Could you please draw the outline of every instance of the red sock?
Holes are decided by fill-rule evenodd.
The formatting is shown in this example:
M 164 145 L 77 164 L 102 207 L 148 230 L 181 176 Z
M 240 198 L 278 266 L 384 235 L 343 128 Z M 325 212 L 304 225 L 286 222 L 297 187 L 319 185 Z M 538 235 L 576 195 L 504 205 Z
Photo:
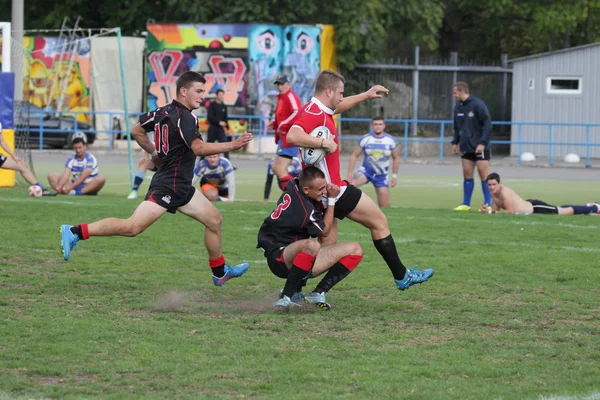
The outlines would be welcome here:
M 315 257 L 304 252 L 299 252 L 293 260 L 292 264 L 300 269 L 304 271 L 310 271 L 314 263 L 316 257 Z
M 291 174 L 287 174 L 287 175 L 279 179 L 278 180 L 278 184 L 280 188 L 282 191 L 286 189 L 287 184 L 293 179 L 293 176 Z
M 350 271 L 354 270 L 358 265 L 361 261 L 363 257 L 362 255 L 351 255 L 343 257 L 339 261 L 339 263 L 343 265 Z

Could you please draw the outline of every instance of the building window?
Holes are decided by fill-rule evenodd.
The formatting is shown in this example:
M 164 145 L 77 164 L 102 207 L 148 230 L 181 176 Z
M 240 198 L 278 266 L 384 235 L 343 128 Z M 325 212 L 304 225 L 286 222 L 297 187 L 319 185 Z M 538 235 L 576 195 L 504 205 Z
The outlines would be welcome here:
M 578 77 L 547 77 L 546 93 L 550 94 L 565 95 L 576 95 L 582 93 L 582 78 Z

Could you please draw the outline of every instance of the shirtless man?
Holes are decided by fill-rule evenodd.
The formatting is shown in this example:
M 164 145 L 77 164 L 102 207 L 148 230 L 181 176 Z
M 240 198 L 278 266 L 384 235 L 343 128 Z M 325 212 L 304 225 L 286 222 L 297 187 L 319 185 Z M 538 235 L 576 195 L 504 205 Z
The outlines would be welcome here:
M 499 175 L 496 173 L 492 173 L 487 176 L 486 181 L 492 197 L 492 208 L 483 203 L 480 209 L 481 212 L 490 214 L 498 212 L 512 214 L 547 214 L 570 215 L 590 214 L 593 213 L 600 214 L 600 203 L 589 203 L 584 206 L 575 206 L 571 205 L 559 206 L 553 206 L 539 200 L 528 199 L 527 201 L 523 200 L 515 191 L 501 184 Z

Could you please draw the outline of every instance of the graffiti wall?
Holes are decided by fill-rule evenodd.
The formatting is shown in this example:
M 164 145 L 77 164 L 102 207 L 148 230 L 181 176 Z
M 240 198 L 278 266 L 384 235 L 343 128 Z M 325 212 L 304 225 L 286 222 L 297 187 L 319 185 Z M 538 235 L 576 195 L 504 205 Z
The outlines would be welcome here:
M 24 99 L 28 99 L 33 105 L 42 108 L 50 108 L 56 110 L 85 112 L 90 110 L 90 39 L 84 38 L 73 42 L 61 41 L 52 37 L 24 37 L 24 86 Z M 78 119 L 83 122 L 89 122 L 90 116 L 86 114 L 78 114 Z
M 284 47 L 283 72 L 288 76 L 291 82 L 292 89 L 300 98 L 305 103 L 309 101 L 313 94 L 316 80 L 320 70 L 320 37 L 321 29 L 316 27 L 298 26 L 286 27 L 283 33 Z

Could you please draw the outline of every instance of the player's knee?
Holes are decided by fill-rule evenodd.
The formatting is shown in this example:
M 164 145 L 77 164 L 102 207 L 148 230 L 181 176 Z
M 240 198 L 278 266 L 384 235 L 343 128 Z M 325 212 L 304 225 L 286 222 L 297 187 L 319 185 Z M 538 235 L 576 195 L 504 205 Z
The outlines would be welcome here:
M 350 251 L 350 255 L 362 256 L 363 254 L 363 249 L 359 242 L 352 242 L 354 243 L 350 243 L 351 248 Z
M 134 237 L 138 235 L 144 231 L 144 227 L 141 225 L 134 222 L 130 222 L 127 228 L 125 235 L 130 237 Z
M 18 160 L 20 161 L 16 161 L 17 171 L 21 172 L 25 172 L 29 169 L 28 168 L 26 164 L 23 160 Z
M 314 240 L 307 240 L 304 247 L 303 251 L 308 254 L 315 256 L 317 255 L 319 251 L 321 246 L 318 241 Z
M 103 176 L 97 176 L 97 177 L 93 179 L 96 180 L 97 184 L 103 187 L 106 182 L 106 178 Z
M 205 224 L 206 228 L 212 231 L 217 231 L 221 229 L 222 223 L 222 218 L 219 212 L 218 211 L 211 215 L 206 219 Z

